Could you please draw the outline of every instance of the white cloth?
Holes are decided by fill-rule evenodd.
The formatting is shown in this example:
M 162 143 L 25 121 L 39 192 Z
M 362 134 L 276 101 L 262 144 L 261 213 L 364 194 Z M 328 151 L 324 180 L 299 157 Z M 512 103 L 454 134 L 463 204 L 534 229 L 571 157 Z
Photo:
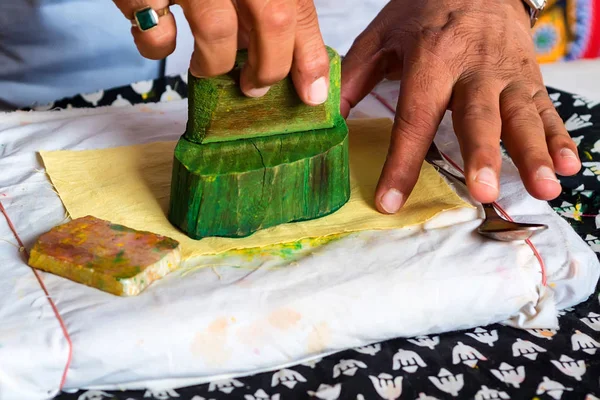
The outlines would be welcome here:
M 600 101 L 600 59 L 592 60 L 580 60 L 568 62 L 545 64 L 541 66 L 542 73 L 544 78 L 544 83 L 548 86 L 565 91 L 584 96 Z
M 600 270 L 595 254 L 546 203 L 534 200 L 526 194 L 514 168 L 506 162 L 503 173 L 501 203 L 515 219 L 547 223 L 551 228 L 533 239 L 545 260 L 550 286 L 542 288 L 540 266 L 528 246 L 522 243 L 502 243 L 485 240 L 473 232 L 479 222 L 475 211 L 466 209 L 446 213 L 423 226 L 387 232 L 363 232 L 315 249 L 306 249 L 291 260 L 268 256 L 249 260 L 214 258 L 194 260 L 134 298 L 120 298 L 47 274 L 41 275 L 65 322 L 73 343 L 73 357 L 64 388 L 96 387 L 105 389 L 176 387 L 256 373 L 310 360 L 329 353 L 398 336 L 414 336 L 473 327 L 500 321 L 523 328 L 557 328 L 557 310 L 582 302 L 592 293 Z M 175 139 L 183 132 L 186 119 L 186 101 L 152 105 L 39 113 L 13 113 L 0 118 L 0 198 L 24 241 L 29 247 L 38 235 L 65 220 L 63 206 L 44 174 L 36 150 L 87 149 Z M 9 228 L 2 222 L 0 226 L 0 291 L 0 399 L 44 399 L 56 393 L 68 355 L 68 346 L 42 290 L 16 248 Z M 447 120 L 443 123 L 437 142 L 448 153 L 456 157 L 457 147 Z M 368 100 L 359 107 L 359 113 L 380 115 L 383 111 Z M 193 269 L 196 262 L 243 266 Z

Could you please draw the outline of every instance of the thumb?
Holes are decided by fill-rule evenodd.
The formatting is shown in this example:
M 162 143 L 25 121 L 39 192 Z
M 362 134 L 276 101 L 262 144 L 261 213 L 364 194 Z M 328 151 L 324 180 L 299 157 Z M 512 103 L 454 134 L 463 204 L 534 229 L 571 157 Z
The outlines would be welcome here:
M 354 42 L 342 62 L 341 93 L 341 113 L 345 119 L 352 108 L 371 92 L 371 90 L 384 78 L 384 72 L 381 66 L 384 55 L 381 44 L 381 39 L 379 34 L 376 29 L 368 27 Z

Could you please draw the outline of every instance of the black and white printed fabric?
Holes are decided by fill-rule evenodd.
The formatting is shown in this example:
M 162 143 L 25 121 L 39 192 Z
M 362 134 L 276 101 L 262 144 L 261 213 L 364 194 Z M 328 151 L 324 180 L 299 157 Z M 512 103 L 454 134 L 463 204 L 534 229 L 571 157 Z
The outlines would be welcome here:
M 180 389 L 112 392 L 93 390 L 62 394 L 56 398 L 61 400 L 144 399 L 210 400 L 227 399 L 259 400 L 318 399 L 326 400 L 347 399 L 410 399 L 427 400 L 456 398 L 481 400 L 504 399 L 600 399 L 600 291 L 597 287 L 594 295 L 586 302 L 561 313 L 559 330 L 535 330 L 523 331 L 500 325 L 493 325 L 439 335 L 392 340 L 342 352 L 311 363 L 268 373 Z M 575 177 L 561 178 L 564 192 L 550 204 L 596 252 L 600 254 L 600 102 L 593 101 L 577 95 L 549 89 L 550 96 L 578 147 L 584 168 Z M 184 76 L 138 83 L 127 87 L 78 96 L 53 103 L 43 109 L 89 107 L 163 101 L 184 98 L 187 90 Z

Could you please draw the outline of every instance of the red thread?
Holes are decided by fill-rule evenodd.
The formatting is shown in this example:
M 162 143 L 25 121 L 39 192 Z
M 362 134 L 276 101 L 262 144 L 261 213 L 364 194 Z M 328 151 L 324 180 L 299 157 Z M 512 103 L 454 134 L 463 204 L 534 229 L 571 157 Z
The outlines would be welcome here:
M 542 285 L 545 286 L 547 285 L 547 277 L 545 264 L 540 254 L 537 249 L 533 244 L 530 239 L 526 239 L 525 241 L 531 249 L 538 261 L 540 265 L 542 278 Z M 371 95 L 390 111 L 395 114 L 395 109 L 381 96 L 375 92 L 371 92 Z M 508 214 L 497 202 L 493 202 L 494 206 L 499 210 L 503 217 L 512 222 L 515 222 Z M 464 171 L 450 158 L 446 154 L 442 153 L 443 157 L 455 168 L 461 172 L 464 176 Z
M 369 93 L 376 99 L 385 107 L 391 112 L 395 114 L 396 112 L 396 110 L 381 96 L 377 93 L 373 91 L 373 92 Z
M 68 357 L 59 386 L 59 390 L 62 390 L 66 381 L 67 375 L 72 359 L 72 342 L 63 319 L 62 318 L 54 302 L 51 298 L 47 289 L 39 273 L 33 268 L 31 269 L 39 283 L 59 323 L 68 345 Z M 18 234 L 1 201 L 0 202 L 0 211 L 4 216 L 8 225 L 14 236 L 27 258 L 29 258 L 28 252 Z
M 547 283 L 547 276 L 546 271 L 545 264 L 542 258 L 537 249 L 533 244 L 530 239 L 526 239 L 525 241 L 529 246 L 538 260 L 540 264 L 542 277 L 542 283 L 544 287 Z M 510 216 L 497 202 L 493 202 L 493 204 L 498 210 L 504 218 L 514 223 L 514 221 Z M 464 175 L 464 171 L 449 157 L 446 154 L 442 153 L 444 157 L 452 166 L 458 170 Z

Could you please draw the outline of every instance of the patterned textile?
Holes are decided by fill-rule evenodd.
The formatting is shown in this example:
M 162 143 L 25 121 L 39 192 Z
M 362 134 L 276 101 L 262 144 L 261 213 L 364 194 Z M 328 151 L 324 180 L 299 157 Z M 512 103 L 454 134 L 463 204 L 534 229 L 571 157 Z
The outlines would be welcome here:
M 533 30 L 533 34 L 538 62 L 545 63 L 558 61 L 600 57 L 600 0 L 549 0 L 547 6 Z
M 174 390 L 115 391 L 111 392 L 94 390 L 60 394 L 58 400 L 97 400 L 108 399 L 131 400 L 153 399 L 202 400 L 232 399 L 255 400 L 321 399 L 326 400 L 414 399 L 427 400 L 455 398 L 466 399 L 520 399 L 589 400 L 600 399 L 600 286 L 587 302 L 563 312 L 560 318 L 560 330 L 519 330 L 497 324 L 475 329 L 407 339 L 396 339 L 342 352 L 314 362 L 268 373 Z M 554 208 L 596 252 L 600 252 L 600 102 L 549 88 L 550 96 L 579 148 L 583 168 L 578 175 L 561 179 L 564 190 L 558 199 L 550 202 Z M 185 76 L 138 83 L 122 88 L 61 100 L 49 108 L 86 107 L 162 101 L 184 98 L 187 90 Z

